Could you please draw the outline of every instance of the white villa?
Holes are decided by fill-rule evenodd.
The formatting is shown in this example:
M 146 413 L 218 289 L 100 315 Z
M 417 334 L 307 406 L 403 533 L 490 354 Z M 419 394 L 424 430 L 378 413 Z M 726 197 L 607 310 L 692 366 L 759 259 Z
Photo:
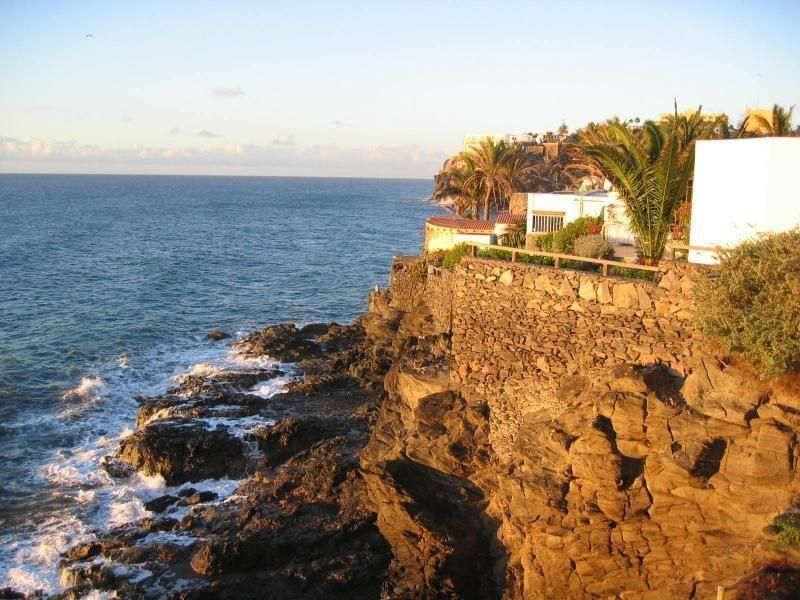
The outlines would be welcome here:
M 800 173 L 800 137 L 763 137 L 750 139 L 698 141 L 696 145 L 694 182 L 690 231 L 691 246 L 714 247 L 733 246 L 760 233 L 785 231 L 800 224 L 800 187 L 798 180 Z M 689 254 L 689 262 L 711 264 L 716 263 L 716 252 L 693 250 Z
M 689 243 L 694 248 L 689 251 L 689 262 L 713 265 L 717 260 L 717 249 L 732 246 L 761 233 L 784 231 L 800 225 L 800 137 L 762 137 L 745 139 L 697 141 L 696 150 Z M 611 244 L 632 246 L 636 242 L 622 202 L 606 181 L 605 188 L 586 191 L 518 194 L 521 200 L 511 212 L 500 213 L 488 221 L 450 216 L 431 217 L 426 224 L 425 248 L 429 250 L 446 249 L 462 242 L 476 242 L 496 244 L 498 239 L 513 223 L 525 221 L 528 235 L 543 234 L 558 230 L 577 218 L 604 215 L 603 235 Z

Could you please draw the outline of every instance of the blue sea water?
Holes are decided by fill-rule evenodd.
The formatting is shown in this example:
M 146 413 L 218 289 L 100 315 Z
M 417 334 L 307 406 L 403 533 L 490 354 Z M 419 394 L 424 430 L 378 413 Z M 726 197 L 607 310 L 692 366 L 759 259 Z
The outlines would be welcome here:
M 431 192 L 431 182 L 415 180 L 225 177 L 0 175 L 0 587 L 11 585 L 24 590 L 58 591 L 57 553 L 96 528 L 141 517 L 141 498 L 151 486 L 156 494 L 160 484 L 144 478 L 127 486 L 116 485 L 98 466 L 103 455 L 111 453 L 133 422 L 136 409 L 133 395 L 160 392 L 176 374 L 233 360 L 226 346 L 205 341 L 205 334 L 213 328 L 238 333 L 278 322 L 350 321 L 364 310 L 367 292 L 376 284 L 386 284 L 392 255 L 419 251 L 425 218 L 438 210 L 424 200 Z

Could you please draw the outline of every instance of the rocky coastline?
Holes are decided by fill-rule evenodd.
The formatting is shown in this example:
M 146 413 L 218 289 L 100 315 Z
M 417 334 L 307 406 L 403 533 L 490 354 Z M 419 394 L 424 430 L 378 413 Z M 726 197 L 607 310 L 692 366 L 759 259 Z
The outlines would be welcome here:
M 777 518 L 797 518 L 800 489 L 800 395 L 796 388 L 761 382 L 689 334 L 690 288 L 672 275 L 625 296 L 631 284 L 606 278 L 587 280 L 521 265 L 504 280 L 496 262 L 471 259 L 451 274 L 430 275 L 422 288 L 394 271 L 392 289 L 370 293 L 368 312 L 351 324 L 275 325 L 243 337 L 233 347 L 245 357 L 268 357 L 285 366 L 186 376 L 160 396 L 140 398 L 136 429 L 103 464 L 113 477 L 128 478 L 135 472 L 162 476 L 173 491 L 147 502 L 148 518 L 96 534 L 94 540 L 71 547 L 62 556 L 63 600 L 77 600 L 92 592 L 115 591 L 119 598 L 188 600 L 209 598 L 348 599 L 708 598 L 770 561 L 798 561 L 794 548 L 776 548 L 773 524 Z M 613 340 L 665 349 L 600 355 L 594 346 L 569 354 L 577 366 L 560 370 L 554 352 L 547 364 L 518 353 L 549 351 L 530 336 L 585 331 L 590 315 L 622 333 Z M 296 376 L 269 399 L 251 393 L 254 387 L 286 375 L 287 368 Z M 220 496 L 196 483 L 215 479 L 238 482 L 230 495 Z M 561 304 L 580 321 L 537 320 Z M 512 405 L 526 409 L 519 417 L 506 411 L 506 398 L 491 396 L 504 386 L 513 392 Z M 477 296 L 481 314 L 461 312 L 471 293 Z M 492 350 L 479 352 L 487 341 L 465 341 L 477 335 L 497 337 Z M 611 285 L 606 305 L 596 293 Z M 527 317 L 525 335 L 512 334 Z M 4 589 L 0 598 L 24 597 Z

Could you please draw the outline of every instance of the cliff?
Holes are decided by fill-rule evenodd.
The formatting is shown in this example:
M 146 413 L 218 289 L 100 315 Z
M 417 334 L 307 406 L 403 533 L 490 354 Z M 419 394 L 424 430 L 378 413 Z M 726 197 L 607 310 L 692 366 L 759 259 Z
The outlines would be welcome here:
M 653 284 L 531 265 L 465 258 L 453 272 L 433 269 L 424 277 L 408 258 L 393 264 L 390 290 L 371 293 L 368 313 L 351 325 L 271 326 L 245 337 L 234 346 L 243 357 L 271 357 L 282 365 L 187 376 L 159 397 L 141 397 L 136 429 L 104 463 L 109 475 L 123 482 L 142 474 L 162 476 L 166 487 L 144 505 L 147 517 L 105 531 L 65 551 L 61 561 L 64 600 L 112 590 L 121 597 L 193 600 L 208 598 L 351 599 L 716 598 L 718 587 L 734 584 L 766 562 L 797 559 L 795 546 L 776 545 L 774 524 L 779 516 L 797 517 L 800 392 L 795 385 L 761 381 L 720 353 L 693 328 L 692 278 L 685 268 L 674 268 Z M 288 373 L 295 375 L 276 396 L 258 396 L 259 385 Z M 800 582 L 800 570 L 786 562 L 782 568 Z M 0 597 L 23 597 L 12 590 L 0 590 Z M 760 575 L 774 585 L 776 574 Z M 765 597 L 756 590 L 743 598 Z
M 800 486 L 797 473 L 800 396 L 797 390 L 757 380 L 745 368 L 732 366 L 692 327 L 691 277 L 677 269 L 655 284 L 467 258 L 454 272 L 431 272 L 424 284 L 413 281 L 401 262 L 394 267 L 391 295 L 373 298 L 370 321 L 380 322 L 384 345 L 388 323 L 396 325 L 392 346 L 401 348 L 385 380 L 387 396 L 360 461 L 379 530 L 393 548 L 389 579 L 393 598 L 715 598 L 718 586 L 734 583 L 762 563 L 792 554 L 776 547 L 770 527 L 776 517 L 792 511 Z

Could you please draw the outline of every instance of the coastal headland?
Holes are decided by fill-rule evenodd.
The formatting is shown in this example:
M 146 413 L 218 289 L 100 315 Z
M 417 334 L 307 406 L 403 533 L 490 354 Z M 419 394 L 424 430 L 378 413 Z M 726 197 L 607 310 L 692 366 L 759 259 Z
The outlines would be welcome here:
M 95 540 L 69 548 L 62 557 L 63 598 L 80 598 L 91 590 L 113 590 L 125 598 L 715 598 L 718 591 L 791 552 L 776 546 L 772 526 L 777 518 L 793 511 L 800 484 L 797 475 L 800 393 L 794 388 L 759 380 L 745 368 L 734 365 L 693 327 L 692 273 L 686 264 L 664 269 L 656 281 L 637 281 L 545 267 L 466 257 L 453 269 L 415 269 L 415 259 L 395 259 L 389 289 L 371 293 L 368 312 L 350 325 L 272 326 L 236 341 L 235 348 L 247 357 L 266 356 L 292 368 L 298 376 L 268 400 L 247 391 L 282 374 L 278 367 L 187 376 L 159 397 L 141 398 L 136 430 L 105 463 L 109 472 L 122 479 L 136 470 L 161 477 L 181 491 L 150 501 L 148 518 L 98 534 Z M 225 500 L 191 486 L 211 478 L 244 479 Z M 237 424 L 257 422 L 244 436 L 236 436 Z

